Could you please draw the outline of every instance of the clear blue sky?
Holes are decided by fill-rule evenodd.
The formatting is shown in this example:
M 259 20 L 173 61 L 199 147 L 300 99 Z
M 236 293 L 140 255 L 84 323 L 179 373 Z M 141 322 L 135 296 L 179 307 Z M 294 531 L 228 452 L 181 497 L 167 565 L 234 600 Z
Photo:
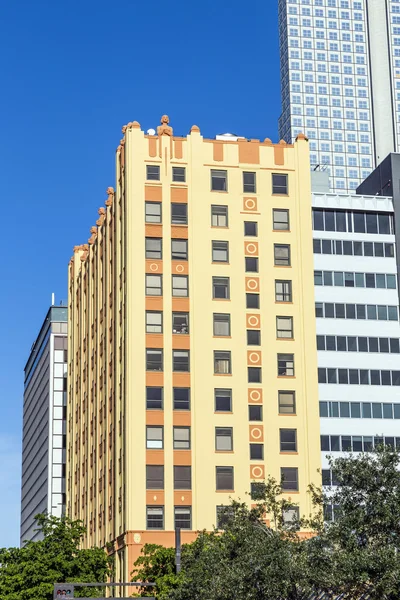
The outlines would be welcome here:
M 97 215 L 97 208 L 104 204 L 106 187 L 114 184 L 114 158 L 123 125 L 137 119 L 145 129 L 158 126 L 160 115 L 167 113 L 177 135 L 186 135 L 192 125 L 197 124 L 206 138 L 229 131 L 251 138 L 277 138 L 277 122 L 280 111 L 279 55 L 277 14 L 277 0 L 175 0 L 171 2 L 156 0 L 35 0 L 8 0 L 0 3 L 0 152 L 2 243 L 0 310 L 0 547 L 19 544 L 20 458 L 23 382 L 23 369 L 31 347 L 50 303 L 52 291 L 59 300 L 67 297 L 67 267 L 73 245 L 86 242 Z

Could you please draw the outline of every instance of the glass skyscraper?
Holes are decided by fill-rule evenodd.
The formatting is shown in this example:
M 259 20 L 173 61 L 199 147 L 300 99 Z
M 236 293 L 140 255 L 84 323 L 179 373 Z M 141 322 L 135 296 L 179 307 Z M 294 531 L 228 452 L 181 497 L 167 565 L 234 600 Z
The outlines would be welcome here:
M 355 190 L 371 171 L 389 153 L 398 150 L 400 141 L 400 0 L 279 0 L 279 14 L 282 111 L 279 123 L 280 137 L 291 143 L 301 131 L 309 137 L 310 145 L 311 165 L 329 170 L 331 191 L 346 192 Z

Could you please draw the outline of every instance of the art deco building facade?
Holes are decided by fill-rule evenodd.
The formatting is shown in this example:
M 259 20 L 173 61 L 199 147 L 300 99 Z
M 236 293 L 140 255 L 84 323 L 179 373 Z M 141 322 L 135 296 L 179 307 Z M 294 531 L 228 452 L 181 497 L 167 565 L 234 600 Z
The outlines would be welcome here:
M 229 504 L 230 496 L 246 500 L 252 484 L 270 475 L 284 479 L 285 493 L 307 515 L 311 508 L 306 489 L 311 480 L 318 482 L 320 461 L 317 366 L 310 182 L 308 144 L 303 135 L 292 145 L 224 136 L 205 140 L 195 125 L 187 137 L 175 137 L 165 118 L 156 136 L 145 135 L 136 121 L 127 125 L 116 155 L 116 190 L 110 189 L 88 243 L 75 247 L 69 270 L 69 390 L 67 511 L 74 518 L 82 518 L 88 529 L 86 545 L 114 542 L 118 579 L 127 580 L 133 563 L 146 541 L 173 545 L 175 525 L 183 528 L 183 542 L 192 539 L 197 531 L 217 524 L 219 507 Z

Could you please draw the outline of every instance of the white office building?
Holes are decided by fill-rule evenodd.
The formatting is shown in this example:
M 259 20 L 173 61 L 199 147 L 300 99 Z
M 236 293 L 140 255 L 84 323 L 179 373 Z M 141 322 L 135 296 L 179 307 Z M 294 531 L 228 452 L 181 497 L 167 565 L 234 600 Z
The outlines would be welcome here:
M 67 308 L 52 306 L 49 310 L 37 338 L 32 347 L 25 369 L 23 420 L 21 512 L 20 541 L 22 546 L 25 541 L 38 539 L 34 518 L 39 512 L 61 517 L 65 508 L 66 412 L 67 342 Z
M 301 131 L 309 137 L 312 166 L 329 170 L 331 192 L 353 191 L 389 153 L 400 148 L 400 0 L 278 0 L 280 44 L 282 112 L 279 123 L 280 137 L 291 143 Z
M 319 390 L 321 425 L 321 444 L 323 479 L 326 485 L 332 480 L 326 455 L 339 456 L 347 450 L 368 451 L 380 442 L 400 447 L 400 334 L 393 206 L 392 198 L 380 196 L 355 196 L 313 193 L 313 230 Z

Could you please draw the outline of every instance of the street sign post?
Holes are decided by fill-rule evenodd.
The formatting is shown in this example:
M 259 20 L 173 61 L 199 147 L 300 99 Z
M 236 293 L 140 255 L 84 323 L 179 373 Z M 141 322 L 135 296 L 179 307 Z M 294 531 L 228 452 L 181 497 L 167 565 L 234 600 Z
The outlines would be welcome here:
M 75 588 L 91 587 L 102 588 L 106 589 L 108 587 L 132 587 L 130 586 L 139 587 L 154 587 L 156 583 L 144 582 L 137 582 L 117 583 L 113 582 L 103 583 L 83 583 L 76 582 L 72 583 L 58 583 L 54 584 L 54 589 L 53 600 L 79 600 L 79 596 L 75 596 Z M 131 600 L 131 598 L 113 597 L 107 597 L 107 600 Z M 91 600 L 104 600 L 105 596 L 98 598 L 91 598 Z M 155 598 L 149 596 L 147 600 L 156 600 Z

